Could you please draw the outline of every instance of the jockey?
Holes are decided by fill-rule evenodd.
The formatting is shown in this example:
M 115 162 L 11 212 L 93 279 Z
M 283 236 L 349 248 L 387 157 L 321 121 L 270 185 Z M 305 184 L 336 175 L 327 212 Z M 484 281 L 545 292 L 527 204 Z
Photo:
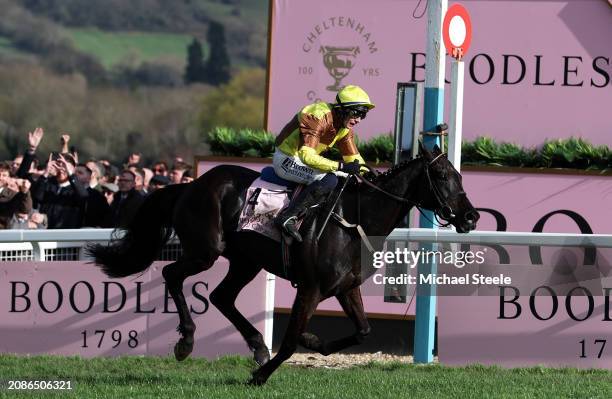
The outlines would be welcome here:
M 351 175 L 361 172 L 360 164 L 366 164 L 355 145 L 353 128 L 365 117 L 368 111 L 374 107 L 365 91 L 358 86 L 348 85 L 338 91 L 335 104 L 319 102 L 305 106 L 281 131 L 275 140 L 276 150 L 273 157 L 273 166 L 277 175 L 287 180 L 307 185 L 293 202 L 277 216 L 275 223 L 285 232 L 300 242 L 302 238 L 296 226 L 297 219 L 305 215 L 308 208 L 322 203 L 335 187 L 338 181 L 335 172 L 341 172 Z M 335 145 L 342 155 L 343 161 L 339 162 L 328 159 L 318 154 Z

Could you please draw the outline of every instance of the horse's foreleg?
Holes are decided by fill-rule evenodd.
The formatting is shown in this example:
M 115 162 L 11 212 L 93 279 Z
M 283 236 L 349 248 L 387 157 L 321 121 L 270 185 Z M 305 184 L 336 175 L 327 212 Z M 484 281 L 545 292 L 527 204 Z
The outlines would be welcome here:
M 300 339 L 300 344 L 307 349 L 312 350 L 326 356 L 330 354 L 335 353 L 348 347 L 363 343 L 370 331 L 370 327 L 365 314 L 361 297 L 360 288 L 356 287 L 345 293 L 336 296 L 344 311 L 347 315 L 354 323 L 357 331 L 352 335 L 331 341 L 324 341 L 314 334 L 306 332 L 301 334 Z
M 176 306 L 180 321 L 177 330 L 182 336 L 176 344 L 174 348 L 175 358 L 179 361 L 184 360 L 193 351 L 194 335 L 196 327 L 193 321 L 183 293 L 183 283 L 186 278 L 196 274 L 206 269 L 211 266 L 199 262 L 181 259 L 164 267 L 162 274 L 166 282 L 168 290 Z
M 238 310 L 235 305 L 236 299 L 240 292 L 259 272 L 261 268 L 254 268 L 243 262 L 231 261 L 229 270 L 227 274 L 220 284 L 216 287 L 210 295 L 210 300 L 221 312 L 237 329 L 241 334 L 254 354 L 254 359 L 260 366 L 268 362 L 270 358 L 268 348 L 265 344 L 263 336 Z
M 320 300 L 319 292 L 311 290 L 307 291 L 300 287 L 298 291 L 293 305 L 289 323 L 287 328 L 281 345 L 277 354 L 268 362 L 254 372 L 249 383 L 253 385 L 261 385 L 265 383 L 273 372 L 286 360 L 295 352 L 298 342 L 298 338 L 304 331 Z

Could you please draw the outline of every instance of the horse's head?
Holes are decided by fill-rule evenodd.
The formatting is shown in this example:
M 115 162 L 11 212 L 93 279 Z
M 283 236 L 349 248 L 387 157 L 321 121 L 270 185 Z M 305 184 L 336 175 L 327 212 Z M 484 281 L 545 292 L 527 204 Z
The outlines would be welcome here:
M 462 185 L 462 177 L 447 158 L 447 154 L 441 152 L 437 144 L 431 152 L 421 145 L 420 154 L 424 162 L 424 172 L 421 180 L 422 186 L 420 202 L 424 208 L 434 211 L 437 217 L 455 226 L 458 233 L 466 233 L 476 228 L 476 223 L 480 216 L 467 197 Z

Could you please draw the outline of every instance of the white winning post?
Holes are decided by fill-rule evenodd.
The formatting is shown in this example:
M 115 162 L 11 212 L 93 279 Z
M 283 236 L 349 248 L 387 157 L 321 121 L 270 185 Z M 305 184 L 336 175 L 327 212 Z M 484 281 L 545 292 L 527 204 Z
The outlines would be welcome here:
M 449 123 L 448 155 L 451 162 L 459 172 L 460 171 L 461 157 L 462 129 L 463 101 L 464 79 L 464 64 L 461 60 L 469 47 L 471 40 L 472 30 L 470 17 L 466 9 L 462 6 L 458 4 L 454 4 L 448 10 L 445 16 L 443 26 L 443 36 L 445 46 L 449 54 L 456 59 L 451 62 L 451 90 Z
M 451 98 L 449 118 L 448 155 L 449 159 L 459 173 L 461 166 L 462 123 L 463 105 L 464 73 L 464 63 L 460 60 L 453 60 L 451 63 Z

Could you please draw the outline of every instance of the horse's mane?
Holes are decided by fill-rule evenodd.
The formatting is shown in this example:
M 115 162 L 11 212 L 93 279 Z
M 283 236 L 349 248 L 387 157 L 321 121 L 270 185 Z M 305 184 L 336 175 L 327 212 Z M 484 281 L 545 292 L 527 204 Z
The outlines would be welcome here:
M 384 172 L 377 175 L 372 174 L 374 173 L 369 173 L 365 176 L 370 182 L 374 183 L 387 180 L 394 177 L 400 172 L 411 166 L 411 165 L 422 158 L 419 157 L 414 158 L 402 161 L 396 165 L 393 166 Z

